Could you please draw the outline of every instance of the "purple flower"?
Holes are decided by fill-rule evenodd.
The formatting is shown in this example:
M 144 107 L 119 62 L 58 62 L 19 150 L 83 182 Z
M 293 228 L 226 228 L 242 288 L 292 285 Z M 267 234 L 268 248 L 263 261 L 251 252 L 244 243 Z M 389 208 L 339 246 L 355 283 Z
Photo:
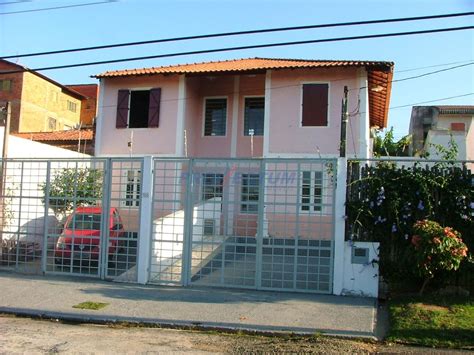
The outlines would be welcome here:
M 424 210 L 424 206 L 423 201 L 420 200 L 418 205 L 417 208 L 422 211 Z
M 397 228 L 395 224 L 393 224 L 392 227 L 391 232 L 392 230 L 392 234 L 393 233 L 397 232 Z

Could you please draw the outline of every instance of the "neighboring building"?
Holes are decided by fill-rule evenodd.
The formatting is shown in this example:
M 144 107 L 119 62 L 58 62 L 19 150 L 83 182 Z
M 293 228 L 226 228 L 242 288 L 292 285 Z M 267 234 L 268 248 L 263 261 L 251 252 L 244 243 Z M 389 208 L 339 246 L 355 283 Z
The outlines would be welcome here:
M 76 152 L 90 155 L 94 155 L 94 133 L 92 129 L 83 129 L 79 130 L 72 130 L 52 132 L 37 132 L 17 133 L 13 134 L 18 137 L 41 143 L 50 145 Z
M 10 132 L 46 132 L 72 129 L 80 123 L 81 107 L 81 101 L 87 98 L 83 95 L 37 72 L 31 70 L 21 65 L 0 59 L 0 103 L 11 102 L 11 113 Z
M 370 128 L 374 126 L 386 127 L 393 67 L 392 62 L 358 61 L 331 61 L 254 58 L 195 64 L 113 71 L 96 75 L 100 80 L 100 103 L 97 126 L 96 156 L 128 156 L 132 149 L 133 155 L 208 157 L 335 157 L 339 155 L 341 116 L 341 103 L 345 86 L 349 87 L 349 122 L 347 126 L 347 156 L 367 157 L 371 155 Z
M 439 144 L 447 148 L 452 136 L 458 147 L 458 159 L 463 160 L 474 160 L 474 106 L 460 105 L 441 105 L 439 106 L 414 106 L 412 109 L 409 132 L 412 136 L 412 144 L 410 148 L 410 155 L 416 156 L 424 152 L 430 152 L 430 157 L 435 158 L 439 157 L 436 148 L 432 145 Z
M 67 85 L 67 87 L 85 96 L 85 99 L 81 102 L 80 122 L 82 127 L 93 126 L 97 113 L 98 84 L 78 84 L 76 85 Z

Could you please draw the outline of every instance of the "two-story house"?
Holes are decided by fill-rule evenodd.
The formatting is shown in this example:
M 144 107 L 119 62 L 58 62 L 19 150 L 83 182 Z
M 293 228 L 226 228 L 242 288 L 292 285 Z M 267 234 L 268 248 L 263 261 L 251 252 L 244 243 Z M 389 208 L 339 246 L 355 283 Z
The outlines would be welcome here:
M 80 123 L 81 107 L 81 101 L 87 98 L 83 95 L 37 72 L 20 65 L 0 59 L 0 103 L 11 102 L 11 113 L 10 132 L 47 132 L 72 129 Z
M 141 164 L 126 159 L 154 155 L 152 190 L 152 247 L 148 281 L 162 283 L 194 283 L 275 289 L 331 292 L 332 284 L 335 233 L 334 222 L 336 158 L 340 156 L 342 109 L 345 87 L 348 91 L 347 125 L 347 156 L 365 158 L 371 157 L 370 127 L 386 127 L 393 68 L 392 62 L 252 58 L 223 61 L 103 72 L 95 77 L 100 79 L 99 104 L 95 147 L 96 157 L 115 157 L 111 181 L 111 203 L 120 209 L 126 228 L 134 230 L 139 215 L 150 215 L 141 210 Z M 188 275 L 183 274 L 185 234 L 191 234 Z

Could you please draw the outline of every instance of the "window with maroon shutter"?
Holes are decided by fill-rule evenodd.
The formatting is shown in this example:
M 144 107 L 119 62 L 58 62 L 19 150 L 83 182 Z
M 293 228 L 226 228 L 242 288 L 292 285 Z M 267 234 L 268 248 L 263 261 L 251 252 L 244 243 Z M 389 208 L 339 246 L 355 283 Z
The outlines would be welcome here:
M 116 124 L 116 128 L 125 128 L 129 125 L 128 124 L 129 100 L 130 92 L 129 90 L 119 90 L 118 93 L 117 107 Z
M 149 104 L 148 121 L 148 127 L 159 127 L 160 102 L 161 100 L 161 88 L 154 88 L 150 90 Z
M 303 84 L 302 117 L 302 126 L 328 126 L 328 92 L 329 84 Z
M 140 128 L 159 127 L 159 119 L 161 95 L 161 88 L 155 88 L 150 90 L 119 90 L 118 94 L 117 113 L 116 128 Z

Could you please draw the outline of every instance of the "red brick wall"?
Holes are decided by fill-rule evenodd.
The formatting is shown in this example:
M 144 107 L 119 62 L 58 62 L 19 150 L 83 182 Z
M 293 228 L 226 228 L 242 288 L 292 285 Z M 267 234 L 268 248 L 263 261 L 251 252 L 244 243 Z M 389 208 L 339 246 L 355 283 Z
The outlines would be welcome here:
M 19 128 L 20 110 L 20 106 L 22 90 L 23 78 L 23 73 L 15 73 L 13 74 L 0 74 L 0 80 L 12 80 L 11 91 L 8 92 L 4 91 L 0 91 L 0 105 L 3 106 L 5 102 L 10 101 L 11 103 L 11 113 L 10 132 L 17 132 Z M 0 60 L 0 71 L 5 71 L 18 70 L 18 67 L 9 63 L 4 62 Z

